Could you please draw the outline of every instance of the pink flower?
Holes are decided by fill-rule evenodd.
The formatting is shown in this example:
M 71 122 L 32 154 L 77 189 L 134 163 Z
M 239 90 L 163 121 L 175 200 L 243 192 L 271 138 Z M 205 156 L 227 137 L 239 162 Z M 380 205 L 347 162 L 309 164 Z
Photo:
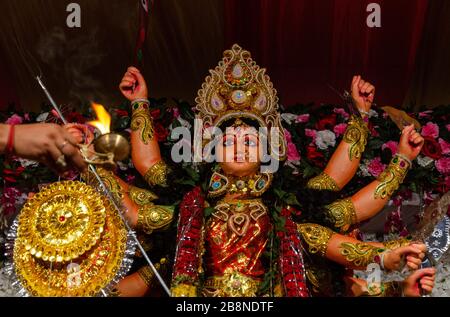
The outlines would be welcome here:
M 347 124 L 346 123 L 342 123 L 337 125 L 336 125 L 333 130 L 336 135 L 336 137 L 338 137 L 344 134 L 346 130 L 347 126 Z
M 300 155 L 294 143 L 288 143 L 287 148 L 287 160 L 290 161 L 299 161 L 300 159 Z
M 447 131 L 449 131 L 450 133 L 450 124 L 447 124 L 446 127 Z
M 427 111 L 425 111 L 418 113 L 418 117 L 421 118 L 430 119 L 431 117 L 431 115 L 429 115 L 433 112 L 429 110 Z
M 387 148 L 391 151 L 392 155 L 395 155 L 397 153 L 398 143 L 399 142 L 393 141 L 389 141 L 382 145 L 382 150 L 386 149 Z
M 450 152 L 450 143 L 447 142 L 441 138 L 440 137 L 438 141 L 441 147 L 442 153 L 445 154 L 449 154 Z
M 176 107 L 174 107 L 173 110 L 173 114 L 174 118 L 179 118 L 180 114 L 179 109 Z
M 309 137 L 313 138 L 313 142 L 315 142 L 316 138 L 317 131 L 315 130 L 309 129 L 305 129 L 305 135 Z
M 300 155 L 295 145 L 292 141 L 292 137 L 290 133 L 290 132 L 285 129 L 284 128 L 286 143 L 287 141 L 287 160 L 290 161 L 299 161 L 300 159 Z
M 368 164 L 368 170 L 371 175 L 375 177 L 378 177 L 385 168 L 386 167 L 385 165 L 381 163 L 381 159 L 378 157 L 374 159 Z
M 449 175 L 450 173 L 450 158 L 441 158 L 435 162 L 435 165 L 438 171 L 443 174 L 445 175 Z
M 13 115 L 9 118 L 7 119 L 5 123 L 8 124 L 22 124 L 23 120 L 24 119 L 20 116 L 16 114 Z
M 304 114 L 297 116 L 296 121 L 298 123 L 304 123 L 308 122 L 310 118 L 310 114 Z
M 422 136 L 429 136 L 435 138 L 437 138 L 439 135 L 439 128 L 437 124 L 430 122 L 428 122 L 422 129 Z
M 342 108 L 335 108 L 333 111 L 338 114 L 342 116 L 343 118 L 347 119 L 349 118 L 349 114 Z
M 31 121 L 31 119 L 29 113 L 25 113 L 24 115 L 24 119 L 27 121 Z

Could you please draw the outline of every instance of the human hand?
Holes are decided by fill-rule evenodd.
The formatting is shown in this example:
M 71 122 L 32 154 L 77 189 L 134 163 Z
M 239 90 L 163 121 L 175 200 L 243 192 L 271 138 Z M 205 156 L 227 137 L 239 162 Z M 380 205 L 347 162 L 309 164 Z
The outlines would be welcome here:
M 74 137 L 74 140 L 76 140 L 77 144 L 90 144 L 94 139 L 94 135 L 92 131 L 85 125 L 76 123 L 72 123 L 64 125 L 64 129 Z
M 398 270 L 402 269 L 404 261 L 402 260 L 406 258 L 406 263 L 407 267 L 413 270 L 418 269 L 420 265 L 422 260 L 425 256 L 425 253 L 427 249 L 426 245 L 421 243 L 411 244 L 407 246 L 400 247 L 387 252 L 384 257 L 384 267 L 388 270 Z
M 419 154 L 422 148 L 424 143 L 424 139 L 415 129 L 413 123 L 403 129 L 398 148 L 398 153 L 406 157 L 411 161 L 415 159 Z
M 142 98 L 145 99 L 148 97 L 148 91 L 146 83 L 144 78 L 138 69 L 134 67 L 129 67 L 124 75 L 120 84 L 119 83 L 119 88 L 124 97 L 131 101 Z
M 426 268 L 424 269 L 416 270 L 409 276 L 404 280 L 403 285 L 403 292 L 404 296 L 409 297 L 421 297 L 421 288 L 425 294 L 430 294 L 432 291 L 434 286 L 436 270 L 435 268 Z
M 375 95 L 375 87 L 370 83 L 365 81 L 359 76 L 353 76 L 351 87 L 351 92 L 352 98 L 355 104 L 360 111 L 368 112 L 371 108 Z
M 30 124 L 16 125 L 15 130 L 14 151 L 16 155 L 20 157 L 37 161 L 45 164 L 60 174 L 64 173 L 73 167 L 82 172 L 87 169 L 87 164 L 83 159 L 80 152 L 75 138 L 62 127 L 56 124 L 47 124 L 39 123 L 37 124 Z

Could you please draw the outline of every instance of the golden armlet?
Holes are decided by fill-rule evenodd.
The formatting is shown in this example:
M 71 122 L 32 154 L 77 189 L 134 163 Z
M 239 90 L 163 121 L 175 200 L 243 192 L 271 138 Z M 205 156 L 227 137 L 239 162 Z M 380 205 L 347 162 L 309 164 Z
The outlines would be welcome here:
M 131 200 L 138 205 L 144 205 L 148 204 L 157 199 L 158 199 L 158 196 L 152 192 L 148 190 L 142 189 L 134 186 L 130 186 L 129 189 L 129 195 Z
M 309 252 L 313 254 L 318 254 L 321 256 L 325 257 L 327 249 L 328 243 L 334 232 L 328 228 L 316 224 L 308 223 L 306 224 L 297 224 L 297 228 L 299 232 L 302 236 L 304 240 L 309 246 Z
M 369 132 L 369 130 L 366 125 L 362 118 L 352 115 L 348 123 L 348 125 L 343 138 L 343 141 L 350 144 L 349 153 L 349 157 L 351 161 L 353 158 L 360 159 L 363 152 L 367 143 L 367 139 Z
M 105 185 L 111 193 L 113 197 L 117 202 L 121 202 L 123 198 L 123 190 L 115 176 L 114 173 L 103 168 L 97 167 L 96 171 Z M 87 184 L 95 187 L 99 187 L 100 185 L 95 175 L 90 171 L 87 172 L 83 173 L 82 172 L 81 176 Z
M 141 230 L 147 234 L 151 234 L 154 230 L 161 229 L 168 225 L 173 219 L 174 208 L 170 206 L 161 206 L 152 204 L 148 204 L 139 207 L 138 214 L 137 229 Z
M 149 110 L 149 102 L 145 100 L 137 100 L 132 103 L 132 107 L 131 130 L 134 131 L 141 131 L 140 134 L 141 139 L 144 144 L 148 144 L 149 140 L 153 139 L 154 133 L 153 120 L 151 114 Z
M 315 177 L 309 180 L 307 184 L 307 187 L 311 189 L 324 190 L 328 190 L 337 192 L 341 190 L 340 189 L 336 183 L 334 179 L 327 174 L 323 172 L 322 173 Z
M 392 250 L 400 247 L 407 246 L 411 243 L 412 239 L 409 237 L 405 238 L 403 238 L 390 241 L 387 241 L 383 242 L 384 247 L 389 250 Z
M 410 163 L 406 160 L 400 156 L 396 155 L 392 159 L 390 163 L 382 173 L 377 178 L 380 183 L 375 190 L 374 197 L 383 199 L 387 197 L 392 195 L 400 186 L 406 176 L 407 172 L 410 167 Z
M 347 232 L 350 226 L 357 223 L 357 217 L 353 202 L 352 202 L 351 198 L 347 198 L 336 201 L 331 204 L 327 205 L 326 208 L 328 211 L 328 215 L 330 219 L 333 223 L 335 227 L 339 229 L 342 232 Z
M 150 267 L 151 266 L 144 266 L 138 270 L 138 274 L 149 288 L 152 286 L 152 283 L 154 279 L 155 275 L 153 271 Z M 165 270 L 166 262 L 167 264 L 167 259 L 163 258 L 162 258 L 159 263 L 155 263 L 155 269 L 159 272 L 161 273 L 161 271 Z
M 145 173 L 144 178 L 147 183 L 151 186 L 159 185 L 160 186 L 167 187 L 167 176 L 170 171 L 170 170 L 165 162 L 162 160 L 150 167 L 149 170 Z
M 380 248 L 364 243 L 349 243 L 345 242 L 340 244 L 341 253 L 345 258 L 348 261 L 352 263 L 357 267 L 366 267 L 370 264 L 373 263 L 380 264 L 383 268 L 382 259 L 382 253 L 385 252 L 385 248 Z

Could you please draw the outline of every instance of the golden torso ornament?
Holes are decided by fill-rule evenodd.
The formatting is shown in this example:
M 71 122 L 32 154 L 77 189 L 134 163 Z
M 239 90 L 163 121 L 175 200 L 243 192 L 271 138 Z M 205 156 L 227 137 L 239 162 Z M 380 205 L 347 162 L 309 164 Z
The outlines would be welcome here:
M 262 254 L 268 241 L 268 236 L 271 229 L 270 219 L 267 209 L 259 199 L 247 199 L 249 200 L 222 201 L 217 204 L 214 212 L 207 222 L 205 229 L 205 267 L 206 279 L 204 287 L 204 295 L 209 296 L 256 296 L 259 284 L 263 277 L 265 272 L 261 259 Z

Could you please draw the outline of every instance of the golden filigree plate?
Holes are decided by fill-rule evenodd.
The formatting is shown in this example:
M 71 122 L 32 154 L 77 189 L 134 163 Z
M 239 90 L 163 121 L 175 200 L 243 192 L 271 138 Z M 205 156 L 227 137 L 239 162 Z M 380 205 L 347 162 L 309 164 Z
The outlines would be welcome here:
M 64 181 L 47 186 L 28 201 L 23 208 L 19 217 L 18 239 L 29 254 L 44 261 L 61 263 L 70 261 L 79 257 L 96 245 L 104 229 L 106 212 L 102 197 L 94 188 L 81 182 L 73 181 Z
M 104 207 L 106 215 L 105 220 L 105 228 L 96 245 L 80 257 L 70 262 L 62 263 L 50 263 L 37 258 L 28 250 L 24 240 L 17 238 L 14 247 L 14 261 L 16 273 L 23 287 L 33 296 L 56 297 L 71 296 L 96 296 L 113 281 L 120 269 L 125 255 L 127 244 L 127 231 L 122 220 L 106 198 L 101 197 L 101 202 Z

